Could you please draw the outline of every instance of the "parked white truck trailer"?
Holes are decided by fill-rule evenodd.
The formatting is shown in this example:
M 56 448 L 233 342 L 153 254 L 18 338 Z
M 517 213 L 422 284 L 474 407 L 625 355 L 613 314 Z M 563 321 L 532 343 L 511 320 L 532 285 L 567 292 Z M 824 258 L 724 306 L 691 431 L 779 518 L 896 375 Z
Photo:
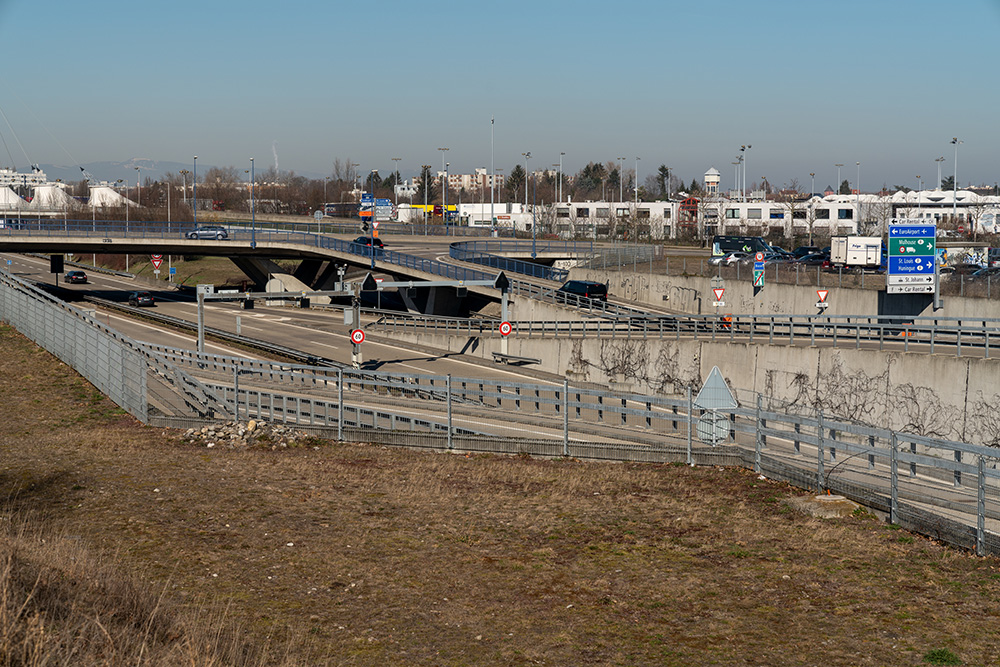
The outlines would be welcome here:
M 883 243 L 881 237 L 847 236 L 843 237 L 833 237 L 831 241 L 830 262 L 835 268 L 848 268 L 877 269 L 883 265 Z

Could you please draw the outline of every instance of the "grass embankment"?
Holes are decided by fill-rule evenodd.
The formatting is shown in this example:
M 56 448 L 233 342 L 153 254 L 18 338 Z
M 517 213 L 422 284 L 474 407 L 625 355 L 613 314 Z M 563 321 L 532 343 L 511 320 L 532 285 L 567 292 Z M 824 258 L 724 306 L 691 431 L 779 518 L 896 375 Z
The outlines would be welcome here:
M 6 498 L 2 522 L 0 664 L 125 664 L 582 665 L 837 665 L 996 664 L 1000 658 L 997 618 L 998 561 L 957 552 L 890 527 L 864 512 L 842 520 L 820 520 L 791 511 L 785 499 L 801 492 L 741 470 L 451 455 L 336 442 L 294 449 L 203 447 L 183 443 L 179 433 L 141 426 L 115 408 L 69 369 L 4 326 L 0 328 L 0 389 L 6 399 L 0 417 L 0 497 Z

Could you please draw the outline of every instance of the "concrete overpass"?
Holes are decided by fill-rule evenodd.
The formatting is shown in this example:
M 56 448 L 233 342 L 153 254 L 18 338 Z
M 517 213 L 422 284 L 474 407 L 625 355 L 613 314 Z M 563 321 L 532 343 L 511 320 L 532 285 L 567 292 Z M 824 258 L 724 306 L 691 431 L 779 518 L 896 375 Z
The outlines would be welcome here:
M 132 223 L 128 228 L 124 222 L 88 225 L 80 221 L 69 223 L 36 220 L 21 228 L 0 228 L 0 252 L 55 254 L 140 254 L 224 256 L 229 258 L 262 290 L 269 279 L 279 279 L 287 291 L 331 290 L 338 278 L 338 267 L 344 266 L 391 275 L 394 281 L 492 280 L 498 271 L 465 268 L 414 255 L 378 249 L 373 259 L 370 248 L 320 234 L 262 229 L 228 228 L 229 238 L 225 240 L 189 239 L 185 235 L 195 227 L 189 223 Z M 481 286 L 470 286 L 461 294 L 451 287 L 421 287 L 416 286 L 399 291 L 408 309 L 428 314 L 463 315 L 499 299 L 497 289 Z M 281 259 L 299 261 L 291 273 L 274 262 Z

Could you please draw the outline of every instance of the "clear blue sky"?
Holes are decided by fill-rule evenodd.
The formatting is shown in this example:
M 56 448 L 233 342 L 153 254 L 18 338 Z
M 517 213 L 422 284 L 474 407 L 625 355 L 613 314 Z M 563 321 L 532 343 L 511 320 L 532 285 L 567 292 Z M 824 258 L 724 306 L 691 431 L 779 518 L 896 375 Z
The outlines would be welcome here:
M 496 166 L 507 171 L 530 150 L 534 169 L 556 163 L 563 151 L 566 171 L 576 172 L 587 162 L 640 157 L 640 179 L 664 163 L 688 182 L 714 165 L 722 174 L 724 188 L 733 187 L 733 163 L 741 144 L 749 144 L 747 178 L 752 183 L 765 176 L 775 187 L 796 180 L 806 190 L 815 171 L 817 189 L 835 182 L 838 162 L 854 186 L 860 160 L 862 188 L 936 181 L 935 158 L 944 156 L 943 175 L 953 173 L 953 136 L 959 137 L 959 183 L 1000 181 L 997 158 L 1000 92 L 996 77 L 1000 0 L 841 0 L 834 2 L 771 0 L 568 2 L 549 0 L 382 2 L 179 0 L 167 3 L 0 0 L 0 39 L 7 57 L 0 105 L 32 163 L 71 164 L 144 158 L 211 165 L 274 165 L 301 173 L 329 173 L 335 157 L 389 173 L 397 156 L 403 177 L 411 177 L 424 162 L 440 169 L 442 146 L 454 172 L 490 165 L 490 115 L 495 115 Z M 18 168 L 28 163 L 2 118 L 0 131 Z

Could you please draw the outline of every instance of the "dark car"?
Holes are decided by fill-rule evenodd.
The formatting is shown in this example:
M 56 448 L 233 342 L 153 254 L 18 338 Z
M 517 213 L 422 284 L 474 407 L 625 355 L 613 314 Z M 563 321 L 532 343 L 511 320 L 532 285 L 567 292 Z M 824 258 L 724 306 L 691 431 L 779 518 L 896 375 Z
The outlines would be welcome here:
M 556 292 L 556 298 L 562 301 L 577 301 L 570 296 L 607 301 L 608 290 L 606 285 L 592 281 L 576 280 L 570 280 L 560 287 Z
M 380 238 L 376 237 L 361 236 L 356 238 L 352 243 L 360 245 L 368 246 L 372 245 L 379 248 L 384 248 L 384 243 Z
M 794 263 L 799 265 L 814 266 L 823 266 L 829 262 L 829 256 L 820 252 L 816 252 L 814 253 L 806 254 L 794 260 Z
M 65 272 L 64 281 L 68 283 L 86 284 L 88 280 L 86 273 L 78 270 Z
M 131 306 L 141 307 L 142 306 L 154 306 L 155 304 L 154 299 L 150 292 L 146 291 L 136 291 L 131 293 L 128 298 L 128 304 Z
M 380 256 L 383 254 L 384 244 L 380 238 L 376 237 L 360 236 L 353 240 L 351 244 L 358 246 L 364 246 L 364 248 L 359 250 L 358 249 L 354 250 L 355 253 L 366 255 L 374 254 L 376 256 Z
M 224 227 L 218 226 L 201 226 L 186 234 L 187 238 L 192 239 L 206 239 L 223 240 L 228 239 L 228 232 Z
M 791 254 L 797 258 L 806 256 L 811 254 L 822 253 L 821 249 L 817 246 L 798 246 Z
M 965 262 L 961 262 L 959 263 L 953 264 L 940 267 L 939 272 L 944 275 L 949 275 L 947 274 L 970 276 L 985 267 L 978 264 Z

